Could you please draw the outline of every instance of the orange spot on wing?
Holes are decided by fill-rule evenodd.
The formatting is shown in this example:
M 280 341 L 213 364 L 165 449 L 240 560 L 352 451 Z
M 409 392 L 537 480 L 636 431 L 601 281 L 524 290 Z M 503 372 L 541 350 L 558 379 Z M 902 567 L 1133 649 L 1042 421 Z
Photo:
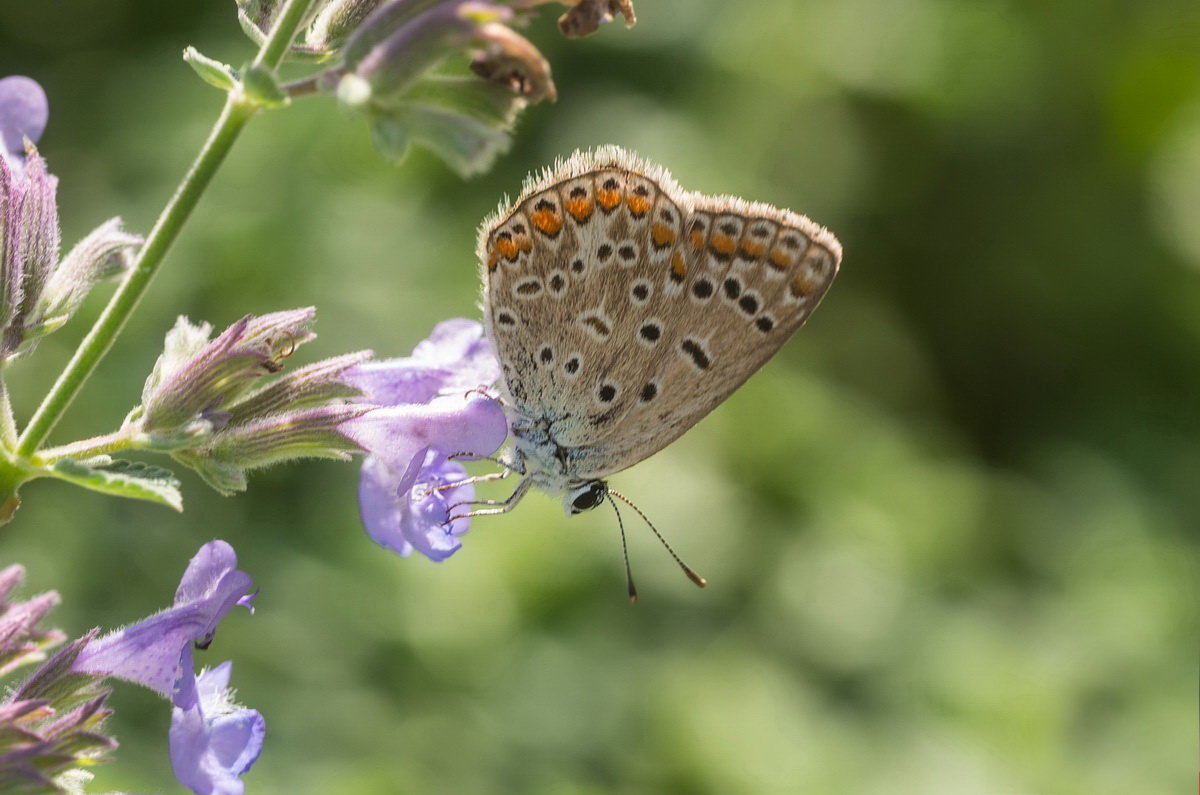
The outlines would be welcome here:
M 652 228 L 652 239 L 654 244 L 660 247 L 668 245 L 674 242 L 676 237 L 674 230 L 669 226 L 662 224 L 655 224 Z
M 516 238 L 515 243 L 518 250 L 522 252 L 529 252 L 532 248 L 532 239 L 527 235 L 523 235 Z
M 778 270 L 786 270 L 790 268 L 792 264 L 792 257 L 785 252 L 779 249 L 775 249 L 771 253 L 768 261 L 771 266 Z
M 517 258 L 519 250 L 517 245 L 510 236 L 502 236 L 497 239 L 495 246 L 495 250 L 506 259 L 511 261 Z
M 730 236 L 723 234 L 714 235 L 710 244 L 715 251 L 723 255 L 730 255 L 734 250 L 735 246 L 735 242 Z
M 596 195 L 597 202 L 606 210 L 611 210 L 619 204 L 621 200 L 620 192 L 617 190 L 607 190 L 602 188 L 597 190 Z
M 627 203 L 633 215 L 639 217 L 645 214 L 650 208 L 650 202 L 646 197 L 635 194 L 631 194 L 627 199 Z
M 686 267 L 681 252 L 676 250 L 673 255 L 671 264 L 672 270 L 677 276 L 682 277 L 686 275 Z
M 551 236 L 557 234 L 561 229 L 563 225 L 563 219 L 558 213 L 550 209 L 542 209 L 534 212 L 530 217 L 531 223 L 542 232 Z
M 756 258 L 760 256 L 765 252 L 766 248 L 763 244 L 755 242 L 751 240 L 746 240 L 741 243 L 741 251 L 751 258 Z
M 487 271 L 494 271 L 498 265 L 500 255 L 497 248 L 493 247 L 489 254 L 487 261 Z
M 690 244 L 694 250 L 700 250 L 704 244 L 704 231 L 701 229 L 692 229 L 689 236 Z
M 594 202 L 589 198 L 580 198 L 568 200 L 566 204 L 566 209 L 576 220 L 581 222 L 590 217 L 594 210 Z
M 795 297 L 800 297 L 807 296 L 814 291 L 816 284 L 811 281 L 802 273 L 798 273 L 790 282 L 790 292 Z

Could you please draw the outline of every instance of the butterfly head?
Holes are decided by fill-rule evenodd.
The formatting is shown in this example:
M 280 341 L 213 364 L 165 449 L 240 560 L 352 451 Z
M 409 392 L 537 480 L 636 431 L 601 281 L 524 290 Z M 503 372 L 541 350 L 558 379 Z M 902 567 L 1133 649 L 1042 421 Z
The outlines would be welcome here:
M 606 482 L 601 480 L 593 480 L 580 483 L 568 489 L 564 499 L 564 509 L 568 516 L 578 514 L 593 509 L 601 504 L 608 495 L 608 487 Z

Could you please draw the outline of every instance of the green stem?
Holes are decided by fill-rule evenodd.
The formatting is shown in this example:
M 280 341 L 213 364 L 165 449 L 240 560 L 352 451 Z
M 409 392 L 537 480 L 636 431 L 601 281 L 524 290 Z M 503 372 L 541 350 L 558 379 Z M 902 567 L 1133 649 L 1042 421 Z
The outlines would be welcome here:
M 0 372 L 0 442 L 6 450 L 15 450 L 18 433 L 6 381 L 3 376 L 3 372 Z
M 314 0 L 287 0 L 287 4 L 279 15 L 268 37 L 256 55 L 251 68 L 264 68 L 274 71 L 279 66 L 307 13 L 309 7 Z
M 132 268 L 35 413 L 19 440 L 17 454 L 26 458 L 36 451 L 75 397 L 85 381 L 109 349 L 147 289 L 166 253 L 190 215 L 245 124 L 256 110 L 235 91 L 230 93 L 220 117 L 189 171 L 151 230 Z
M 18 441 L 16 455 L 28 458 L 37 450 L 74 399 L 86 380 L 109 349 L 149 286 L 162 261 L 245 125 L 259 107 L 239 90 L 230 91 L 220 116 L 194 162 L 150 232 L 132 268 L 39 407 Z M 253 62 L 252 68 L 273 70 L 278 67 L 312 0 L 289 0 Z
M 46 466 L 64 458 L 83 459 L 118 452 L 136 447 L 127 432 L 121 430 L 112 433 L 74 442 L 61 446 L 42 450 L 34 458 L 33 463 L 38 466 Z

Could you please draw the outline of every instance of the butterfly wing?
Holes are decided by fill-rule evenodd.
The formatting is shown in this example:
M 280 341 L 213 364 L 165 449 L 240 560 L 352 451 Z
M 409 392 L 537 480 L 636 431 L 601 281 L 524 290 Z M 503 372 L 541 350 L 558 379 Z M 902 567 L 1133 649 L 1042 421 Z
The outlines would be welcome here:
M 624 469 L 665 447 L 706 415 L 758 370 L 807 319 L 828 289 L 840 265 L 841 249 L 834 236 L 807 218 L 766 205 L 694 195 L 680 252 L 685 271 L 679 282 L 677 269 L 651 271 L 662 291 L 663 301 L 655 308 L 664 321 L 660 344 L 646 381 L 655 397 L 638 403 L 614 423 L 612 432 L 575 461 L 581 477 L 598 477 Z
M 595 444 L 612 431 L 612 422 L 629 411 L 639 395 L 630 391 L 650 362 L 651 349 L 631 351 L 639 315 L 635 310 L 651 298 L 649 273 L 668 262 L 681 232 L 685 211 L 671 202 L 655 183 L 631 171 L 629 157 L 612 149 L 591 155 L 579 155 L 542 176 L 480 231 L 480 255 L 483 266 L 485 324 L 502 363 L 505 398 L 520 417 L 549 423 L 551 435 L 564 448 Z M 673 245 L 655 245 L 642 231 L 653 211 L 662 218 L 660 236 L 668 234 Z M 631 298 L 632 283 L 647 285 L 642 299 Z
M 760 367 L 809 316 L 835 276 L 842 254 L 835 237 L 803 216 L 730 197 L 707 197 L 682 191 L 664 170 L 611 148 L 576 156 L 540 177 L 480 231 L 480 254 L 484 267 L 485 323 L 504 367 L 503 390 L 518 415 L 547 422 L 555 442 L 568 450 L 573 477 L 600 478 L 638 462 L 670 443 L 715 407 Z

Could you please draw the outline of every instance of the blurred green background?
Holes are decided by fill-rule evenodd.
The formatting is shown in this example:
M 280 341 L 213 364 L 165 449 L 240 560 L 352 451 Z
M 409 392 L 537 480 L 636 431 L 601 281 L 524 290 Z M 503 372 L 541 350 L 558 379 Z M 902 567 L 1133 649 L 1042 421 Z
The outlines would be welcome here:
M 606 510 L 565 521 L 557 501 L 533 496 L 514 515 L 478 522 L 450 562 L 398 558 L 371 543 L 357 524 L 355 467 L 319 461 L 260 473 L 246 495 L 222 499 L 185 472 L 185 515 L 38 481 L 0 541 L 0 558 L 29 567 L 27 592 L 57 587 L 65 602 L 53 616 L 70 633 L 132 621 L 167 604 L 190 554 L 213 536 L 232 542 L 261 590 L 257 614 L 228 618 L 203 662 L 234 661 L 239 698 L 267 716 L 267 748 L 247 780 L 251 793 L 1168 793 L 1194 785 L 1196 749 L 1196 535 L 1200 504 L 1200 7 L 1194 0 L 1022 2 L 1007 0 L 640 0 L 638 25 L 570 43 L 556 34 L 553 9 L 527 32 L 551 60 L 562 99 L 527 112 L 510 151 L 488 175 L 464 182 L 423 152 L 397 169 L 374 154 L 366 127 L 320 97 L 256 119 L 236 147 L 131 325 L 53 438 L 61 442 L 113 429 L 132 405 L 177 313 L 224 326 L 243 314 L 317 304 L 320 339 L 302 351 L 302 362 L 362 347 L 402 356 L 441 318 L 476 315 L 475 226 L 526 174 L 579 147 L 618 142 L 666 165 L 686 188 L 768 201 L 804 212 L 836 231 L 847 251 L 841 275 L 811 323 L 735 396 L 675 445 L 615 479 L 711 584 L 701 592 L 684 579 L 650 534 L 631 522 L 631 555 L 643 602 L 626 605 L 616 525 Z M 66 242 L 115 213 L 145 232 L 214 120 L 221 98 L 179 61 L 185 44 L 236 64 L 250 57 L 229 1 L 0 3 L 0 74 L 27 73 L 46 86 L 53 115 L 40 147 L 58 177 Z M 99 771 L 97 788 L 173 792 L 166 747 L 167 705 L 130 685 L 113 694 L 120 761 Z M 18 412 L 26 418 L 101 304 L 97 302 L 12 374 Z

